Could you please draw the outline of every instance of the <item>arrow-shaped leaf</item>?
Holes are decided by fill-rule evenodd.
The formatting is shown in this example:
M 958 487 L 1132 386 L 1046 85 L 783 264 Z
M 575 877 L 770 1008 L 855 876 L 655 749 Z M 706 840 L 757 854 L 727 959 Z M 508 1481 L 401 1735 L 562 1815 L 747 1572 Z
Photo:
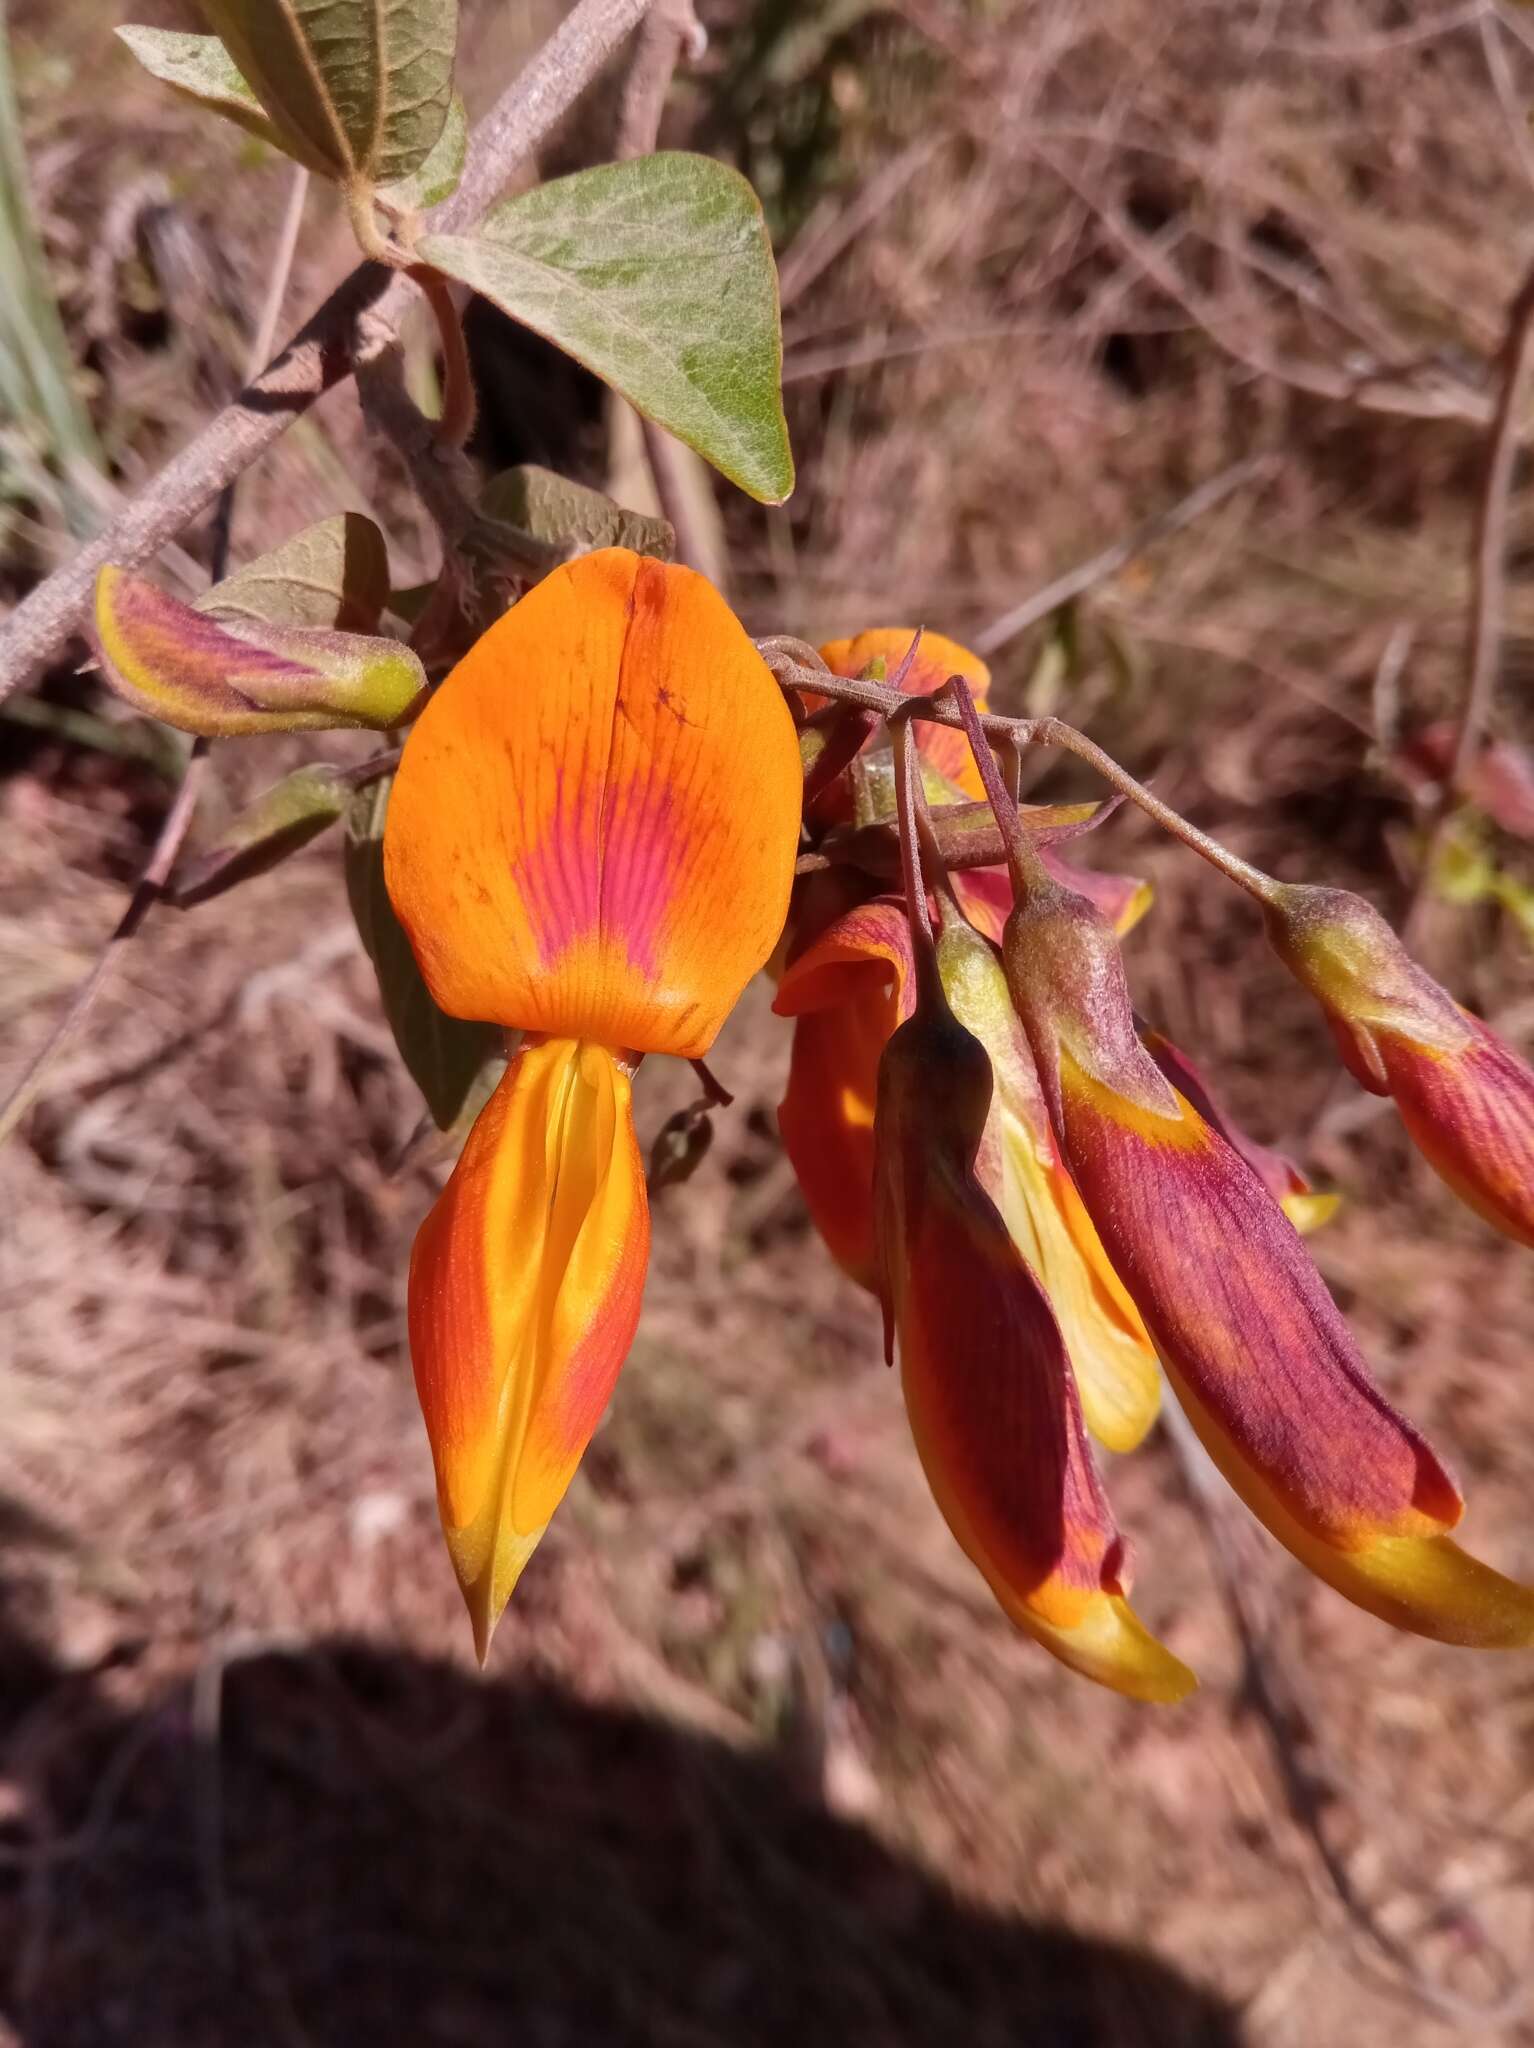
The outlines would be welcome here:
M 794 474 L 780 394 L 781 348 L 776 272 L 760 206 L 747 180 L 712 159 L 684 153 L 662 153 L 554 180 L 493 209 L 474 236 L 426 236 L 417 249 L 422 260 L 479 291 L 509 315 L 553 341 L 759 500 L 779 503 L 793 488 Z

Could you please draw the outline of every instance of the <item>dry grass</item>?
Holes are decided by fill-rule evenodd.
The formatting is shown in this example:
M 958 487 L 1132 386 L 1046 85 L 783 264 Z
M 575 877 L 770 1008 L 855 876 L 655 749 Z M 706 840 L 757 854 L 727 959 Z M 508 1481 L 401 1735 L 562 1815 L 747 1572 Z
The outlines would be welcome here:
M 819 1254 L 771 1129 L 788 1047 L 753 990 L 716 1061 L 738 1099 L 699 1178 L 661 1201 L 644 1326 L 616 1404 L 478 1682 L 439 1539 L 399 1326 L 405 1256 L 441 1166 L 390 1167 L 414 1122 L 324 844 L 222 906 L 155 918 L 18 1143 L 0 1155 L 0 1585 L 0 2013 L 29 2044 L 273 2040 L 1043 2042 L 1439 2045 L 1466 2032 L 1402 1993 L 1353 1938 L 1280 1782 L 1176 1467 L 1160 1447 L 1112 1470 L 1148 1616 L 1207 1681 L 1189 1708 L 1158 1716 L 1089 1692 L 1011 1634 L 955 1552 L 922 1488 L 871 1308 Z M 789 385 L 803 481 L 789 510 L 734 522 L 736 595 L 755 624 L 815 633 L 918 617 L 961 638 L 1239 454 L 1275 450 L 1279 475 L 1092 595 L 1062 702 L 1208 827 L 1264 863 L 1405 897 L 1414 820 L 1378 749 L 1380 654 L 1408 629 L 1399 694 L 1411 720 L 1441 711 L 1461 675 L 1467 546 L 1485 365 L 1528 250 L 1529 148 L 1473 26 L 1428 36 L 1382 0 L 945 10 L 913 4 L 827 32 L 776 94 L 824 89 L 838 139 L 785 256 Z M 1204 1059 L 1261 1136 L 1287 1138 L 1349 1198 L 1316 1250 L 1386 1383 L 1454 1456 L 1472 1501 L 1471 1541 L 1507 1568 L 1534 1577 L 1534 1452 L 1523 1422 L 1534 1282 L 1336 1082 L 1320 1025 L 1263 954 L 1245 905 L 1122 816 L 1101 857 L 1152 875 L 1159 905 L 1132 950 L 1140 1003 Z M 1308 1716 L 1291 1741 L 1330 1794 L 1325 1823 L 1358 1893 L 1436 1978 L 1480 1997 L 1533 1950 L 1530 1669 L 1392 1636 L 1262 1550 L 1252 1570 Z M 93 9 L 21 9 L 23 74 L 50 250 L 124 488 L 191 427 L 228 372 L 215 321 L 166 311 L 135 220 L 93 299 L 87 225 L 152 164 L 169 177 L 178 239 L 216 304 L 254 304 L 280 169 L 210 199 L 228 141 L 128 86 L 85 115 L 81 82 L 104 44 Z M 28 735 L 0 789 L 0 1087 L 38 1042 L 114 914 L 165 797 L 154 771 Z M 421 537 L 342 398 L 248 484 L 236 534 L 242 551 L 343 503 L 383 516 L 406 576 Z M 1534 974 L 1494 912 L 1438 910 L 1427 941 L 1455 988 L 1528 1042 Z M 35 510 L 12 520 L 0 573 L 18 589 L 60 543 Z M 345 257 L 339 227 L 316 214 L 293 296 L 309 301 Z M 999 688 L 1017 701 L 1043 687 L 1037 634 L 997 653 Z M 1516 582 L 1503 723 L 1517 730 L 1528 585 Z M 260 786 L 281 750 L 224 750 L 226 801 Z M 687 1085 L 662 1063 L 641 1090 L 654 1129 Z M 1534 59 L 1503 38 L 1513 94 L 1534 100 Z M 1520 2015 L 1480 2037 L 1534 2042 Z

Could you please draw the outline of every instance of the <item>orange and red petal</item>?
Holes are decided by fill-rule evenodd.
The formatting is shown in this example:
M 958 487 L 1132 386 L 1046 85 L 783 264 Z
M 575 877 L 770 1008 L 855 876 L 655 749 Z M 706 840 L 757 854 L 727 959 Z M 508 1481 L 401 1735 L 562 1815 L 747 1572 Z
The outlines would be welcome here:
M 563 1494 L 607 1405 L 637 1324 L 648 1256 L 649 1224 L 643 1172 L 632 1124 L 628 1078 L 604 1048 L 555 1038 L 524 1047 L 475 1123 L 454 1173 L 416 1236 L 409 1282 L 409 1331 L 416 1384 L 435 1464 L 440 1517 L 482 1654 L 517 1579 Z
M 881 1073 L 876 1168 L 877 1227 L 886 1312 L 898 1339 L 903 1391 L 921 1463 L 948 1526 L 1010 1617 L 1068 1666 L 1122 1693 L 1148 1700 L 1174 1700 L 1192 1689 L 1193 1676 L 1144 1629 L 1127 1604 L 1127 1556 L 1093 1465 L 1065 1344 L 1047 1297 L 1013 1244 L 1001 1215 L 971 1176 L 969 1161 L 984 1113 L 984 1051 L 952 1018 L 935 1030 L 919 1017 L 892 1039 Z
M 1353 1339 L 1297 1235 L 1247 1164 L 1179 1096 L 1177 1116 L 1162 1116 L 1125 1102 L 1065 1056 L 1061 1072 L 1066 1151 L 1074 1176 L 1116 1268 L 1144 1317 L 1180 1399 L 1211 1454 L 1252 1511 L 1313 1570 L 1355 1602 L 1405 1628 L 1455 1643 L 1534 1641 L 1534 1594 L 1468 1558 L 1446 1539 L 1463 1511 L 1457 1486 L 1429 1445 L 1374 1384 Z
M 815 1226 L 839 1265 L 862 1286 L 874 1289 L 873 1196 L 873 1130 L 879 1061 L 890 1035 L 911 1009 L 913 979 L 911 937 L 903 906 L 885 898 L 859 905 L 837 918 L 787 965 L 773 1005 L 778 1014 L 796 1017 L 787 1089 L 779 1109 L 779 1130 Z
M 933 694 L 953 673 L 966 677 L 980 709 L 986 708 L 990 679 L 989 668 L 977 655 L 939 634 L 924 631 L 916 658 L 904 675 L 903 690 L 910 696 Z M 875 659 L 882 660 L 893 677 L 915 638 L 916 628 L 874 629 L 821 646 L 820 655 L 834 674 L 850 678 L 860 676 Z M 961 730 L 921 721 L 917 728 L 918 749 L 926 761 L 973 799 L 982 799 L 984 792 L 967 740 Z
M 945 918 L 937 954 L 944 987 L 958 1020 L 983 1044 L 995 1079 L 990 1111 L 976 1161 L 976 1177 L 1001 1213 L 1013 1242 L 1047 1295 L 1061 1327 L 1089 1431 L 1110 1450 L 1127 1452 L 1145 1438 L 1160 1408 L 1161 1378 L 1156 1356 L 1140 1316 L 1115 1273 L 1061 1157 L 1026 1036 L 1011 1004 L 1004 973 L 994 947 L 960 919 Z
M 1486 1025 L 1466 1013 L 1469 1040 L 1460 1050 L 1444 1051 L 1380 1030 L 1375 1040 L 1396 1106 L 1413 1141 L 1458 1196 L 1498 1229 L 1525 1245 L 1534 1246 L 1534 1072 Z
M 610 1045 L 696 1057 L 705 1053 L 745 982 L 767 958 L 783 927 L 797 843 L 802 780 L 793 721 L 776 683 L 733 614 L 703 577 L 620 549 L 603 549 L 552 572 L 488 631 L 442 684 L 410 734 L 391 795 L 384 848 L 387 886 L 436 1001 L 451 1014 Z
M 1338 1197 L 1315 1193 L 1296 1163 L 1285 1154 L 1252 1138 L 1217 1102 L 1201 1069 L 1175 1044 L 1156 1031 L 1142 1030 L 1141 1040 L 1163 1074 L 1213 1129 L 1242 1156 L 1299 1231 L 1316 1228 L 1335 1211 Z
M 787 1088 L 778 1110 L 779 1131 L 813 1222 L 836 1262 L 859 1284 L 873 1292 L 876 1284 L 873 1221 L 874 1119 L 878 1062 L 890 1030 L 887 1000 L 876 990 L 866 999 L 806 1013 L 795 1021 Z

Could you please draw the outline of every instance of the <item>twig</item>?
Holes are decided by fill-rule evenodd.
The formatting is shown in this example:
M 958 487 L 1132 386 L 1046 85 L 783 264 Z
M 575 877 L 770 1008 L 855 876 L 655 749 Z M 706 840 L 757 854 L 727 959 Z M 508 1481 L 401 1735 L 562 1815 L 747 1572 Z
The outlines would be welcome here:
M 1402 923 L 1403 942 L 1413 945 L 1430 895 L 1433 874 L 1462 781 L 1482 742 L 1497 680 L 1505 603 L 1508 509 L 1521 436 L 1521 402 L 1534 352 L 1534 266 L 1530 267 L 1512 300 L 1498 360 L 1499 385 L 1486 445 L 1485 471 L 1474 526 L 1468 672 L 1452 758 L 1431 808 L 1428 840 L 1412 896 Z
M 131 940 L 161 894 L 190 825 L 206 766 L 207 741 L 195 740 L 184 775 L 162 825 L 158 839 L 127 906 L 86 980 L 80 987 L 64 1015 L 0 1109 L 0 1145 L 6 1141 L 34 1101 L 60 1051 L 90 1011 L 127 942 Z
M 187 835 L 207 770 L 208 740 L 198 736 L 189 750 L 185 770 L 145 867 L 118 922 L 93 967 L 50 1036 L 0 1108 L 0 1144 L 4 1143 L 33 1102 L 60 1052 L 89 1013 L 122 953 L 163 893 Z M 247 382 L 268 358 L 290 279 L 309 176 L 304 167 L 295 167 L 273 257 L 267 287 L 244 373 Z M 218 583 L 226 571 L 238 477 L 232 477 L 223 489 L 214 526 L 211 580 Z
M 623 160 L 653 153 L 673 73 L 684 51 L 696 55 L 707 40 L 689 0 L 657 0 L 638 37 L 626 85 L 619 120 L 616 155 Z M 698 529 L 685 468 L 686 459 L 674 438 L 645 414 L 638 414 L 646 460 L 659 509 L 675 531 L 677 559 L 695 569 L 708 567 L 710 552 Z
M 973 639 L 976 652 L 988 656 L 1058 608 L 1111 577 L 1152 544 L 1179 531 L 1203 517 L 1246 484 L 1270 478 L 1280 466 L 1277 456 L 1264 455 L 1246 458 L 1215 475 L 1125 537 L 1063 575 L 991 623 Z
M 358 316 L 371 308 L 376 346 L 394 335 L 416 287 L 379 265 L 365 263 L 351 273 L 246 391 L 220 413 L 100 535 L 32 593 L 0 630 L 0 700 L 28 679 L 53 656 L 87 613 L 98 569 L 109 560 L 131 568 L 147 559 L 174 537 L 323 394 L 356 368 Z M 475 131 L 463 179 L 456 192 L 431 215 L 432 230 L 457 232 L 470 228 L 647 10 L 651 0 L 581 0 Z
M 1083 760 L 1131 802 L 1259 902 L 1270 902 L 1279 884 L 1185 819 L 1078 729 L 1055 717 L 1017 719 L 987 712 L 978 716 L 979 727 L 992 741 L 1057 747 Z M 910 717 L 962 729 L 966 722 L 957 706 L 941 694 L 912 700 L 887 685 L 861 678 L 846 678 L 803 663 L 793 651 L 798 643 L 770 637 L 754 643 L 783 688 L 808 691 L 876 711 L 885 719 Z
M 1291 1648 L 1281 1656 L 1270 1655 L 1275 1604 L 1271 1596 L 1261 1602 L 1253 1595 L 1264 1574 L 1251 1527 L 1175 1399 L 1164 1402 L 1160 1422 L 1179 1466 L 1221 1596 L 1241 1650 L 1242 1674 L 1238 1698 L 1258 1715 L 1268 1738 L 1289 1814 L 1312 1847 L 1328 1885 L 1355 1930 L 1388 1965 L 1393 1982 L 1434 2011 L 1454 2020 L 1489 2026 L 1505 2022 L 1523 2009 L 1525 1998 L 1507 1958 L 1496 1951 L 1509 1991 L 1485 2002 L 1463 1997 L 1431 1978 L 1360 1892 L 1328 1824 L 1327 1813 L 1341 1795 L 1341 1775 L 1318 1758 L 1320 1715 L 1303 1688 L 1303 1669 Z

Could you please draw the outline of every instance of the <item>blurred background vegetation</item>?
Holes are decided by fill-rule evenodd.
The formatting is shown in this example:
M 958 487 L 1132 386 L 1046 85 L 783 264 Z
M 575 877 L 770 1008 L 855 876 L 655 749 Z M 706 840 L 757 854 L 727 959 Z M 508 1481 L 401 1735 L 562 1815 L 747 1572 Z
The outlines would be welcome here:
M 439 1537 L 400 1323 L 409 1240 L 444 1168 L 403 1150 L 418 1117 L 347 915 L 334 845 L 328 842 L 207 911 L 153 917 L 0 1166 L 0 2025 L 28 2043 L 773 2041 L 1358 2044 L 1534 2041 L 1513 1981 L 1534 1951 L 1534 1672 L 1388 1634 L 1257 1542 L 1217 1554 L 1161 1440 L 1109 1473 L 1149 1621 L 1206 1679 L 1190 1706 L 1160 1714 L 1093 1693 L 1008 1631 L 926 1498 L 870 1303 L 839 1279 L 813 1238 L 774 1132 L 788 1039 L 751 990 L 715 1062 L 737 1099 L 697 1180 L 660 1197 L 646 1319 L 612 1413 L 513 1605 L 482 1686 Z M 674 85 L 663 137 L 735 160 L 758 185 L 779 249 L 797 493 L 780 511 L 709 499 L 709 533 L 749 625 L 813 637 L 920 622 L 988 650 L 1002 705 L 1066 711 L 1207 828 L 1281 875 L 1343 881 L 1402 914 L 1465 665 L 1471 535 L 1506 309 L 1534 253 L 1534 12 L 1447 0 L 715 0 L 709 53 Z M 93 0 L 13 0 L 0 58 L 0 605 L 15 599 L 190 435 L 235 385 L 284 202 L 286 168 L 144 80 Z M 1140 1007 L 1204 1062 L 1236 1111 L 1346 1198 L 1314 1249 L 1385 1382 L 1457 1462 L 1481 1552 L 1534 1577 L 1530 1262 L 1455 1206 L 1375 1103 L 1338 1079 L 1322 1025 L 1266 955 L 1247 906 L 1124 814 L 1087 847 L 1157 888 L 1129 961 Z M 0 709 L 0 1085 L 20 1072 L 95 956 L 163 816 L 178 756 L 73 670 Z M 1534 738 L 1534 526 L 1519 464 L 1496 725 L 1501 779 L 1457 809 L 1420 932 L 1432 968 L 1518 1045 L 1534 1037 L 1528 746 Z M 380 519 L 402 584 L 430 564 L 430 537 L 347 388 L 332 395 L 240 487 L 235 561 L 344 506 Z M 635 500 L 634 458 L 580 372 L 478 308 L 484 462 L 546 461 Z M 1010 610 L 1249 455 L 1273 461 L 1217 507 L 1019 635 Z M 470 114 L 492 98 L 561 9 L 464 0 Z M 288 305 L 301 313 L 353 259 L 340 210 L 313 193 Z M 277 740 L 216 755 L 210 824 L 297 758 Z M 552 172 L 607 155 L 619 75 L 575 112 L 540 167 Z M 649 1130 L 687 1095 L 687 1079 L 654 1061 L 638 1093 Z M 210 538 L 197 528 L 160 565 L 175 588 L 196 589 Z M 1083 786 L 1046 761 L 1035 794 Z M 131 17 L 190 26 L 171 0 Z

